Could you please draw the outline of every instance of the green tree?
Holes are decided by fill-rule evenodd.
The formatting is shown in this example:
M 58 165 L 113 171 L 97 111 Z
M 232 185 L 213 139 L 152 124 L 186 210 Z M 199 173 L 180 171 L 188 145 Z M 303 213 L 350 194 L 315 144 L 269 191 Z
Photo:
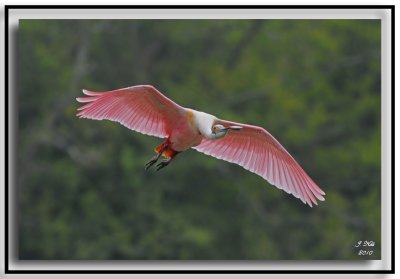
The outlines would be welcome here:
M 18 229 L 20 259 L 189 259 L 193 260 L 240 259 L 337 260 L 360 259 L 354 246 L 360 240 L 375 240 L 374 254 L 367 259 L 380 259 L 381 240 L 380 227 L 381 158 L 380 77 L 380 21 L 376 20 L 21 20 L 18 32 Z M 181 105 L 210 113 L 222 118 L 263 126 L 281 142 L 326 193 L 326 200 L 317 207 L 311 208 L 240 167 L 190 150 L 182 154 L 167 168 L 158 173 L 144 171 L 143 165 L 153 155 L 152 150 L 162 140 L 135 133 L 114 122 L 78 119 L 75 112 L 79 105 L 75 99 L 83 88 L 104 91 L 139 84 L 151 84 Z

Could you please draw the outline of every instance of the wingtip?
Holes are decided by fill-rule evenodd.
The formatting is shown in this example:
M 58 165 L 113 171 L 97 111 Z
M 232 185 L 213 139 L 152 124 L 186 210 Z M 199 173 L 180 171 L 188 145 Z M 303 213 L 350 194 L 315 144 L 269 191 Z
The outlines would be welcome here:
M 318 195 L 314 195 L 319 199 L 317 200 L 324 201 L 325 201 L 325 197 L 323 197 L 327 194 L 325 192 L 318 187 Z
M 98 96 L 104 94 L 104 92 L 99 92 L 91 91 L 86 89 L 82 89 L 82 91 L 85 95 L 90 96 Z
M 317 199 L 322 202 L 326 200 L 325 199 L 322 195 L 319 195 L 315 197 L 319 198 Z M 313 202 L 316 203 L 314 204 L 318 206 L 319 205 L 317 201 Z
M 92 98 L 93 97 L 77 97 L 76 100 L 81 103 L 85 103 L 93 101 Z

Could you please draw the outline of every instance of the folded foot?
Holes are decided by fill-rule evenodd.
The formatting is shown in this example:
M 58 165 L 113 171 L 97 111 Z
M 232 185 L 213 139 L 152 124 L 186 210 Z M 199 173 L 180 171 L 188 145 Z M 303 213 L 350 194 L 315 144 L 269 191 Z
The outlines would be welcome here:
M 158 164 L 155 166 L 157 167 L 156 171 L 158 171 L 163 168 L 165 167 L 171 162 L 172 158 L 168 158 L 163 160 Z
M 145 164 L 145 170 L 147 170 L 153 165 L 156 163 L 160 156 L 158 155 L 157 155 L 153 157 L 150 161 Z
M 153 165 L 156 163 L 163 153 L 164 151 L 168 149 L 168 145 L 163 143 L 162 147 L 159 151 L 158 154 L 153 157 L 150 161 L 145 164 L 145 170 L 147 170 Z

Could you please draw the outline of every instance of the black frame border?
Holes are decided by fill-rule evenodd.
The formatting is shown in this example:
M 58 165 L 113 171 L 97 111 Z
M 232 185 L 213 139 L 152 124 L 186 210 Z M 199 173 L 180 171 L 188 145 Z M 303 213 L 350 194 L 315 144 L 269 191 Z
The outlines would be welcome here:
M 5 102 L 5 153 L 4 161 L 5 171 L 5 206 L 4 210 L 5 214 L 4 265 L 6 274 L 395 274 L 395 211 L 394 207 L 395 197 L 395 177 L 394 173 L 395 157 L 395 115 L 394 117 L 395 106 L 395 5 L 286 5 L 181 5 L 5 5 L 5 33 L 5 94 L 4 98 Z M 9 52 L 9 12 L 14 9 L 125 9 L 230 9 L 388 9 L 391 13 L 391 31 L 390 35 L 391 57 L 390 73 L 391 79 L 391 149 L 392 153 L 391 158 L 391 231 L 391 268 L 387 270 L 209 270 L 150 270 L 51 270 L 11 270 L 9 267 L 9 176 L 9 168 L 8 164 L 10 156 L 9 151 L 9 75 L 8 70 L 10 61 Z

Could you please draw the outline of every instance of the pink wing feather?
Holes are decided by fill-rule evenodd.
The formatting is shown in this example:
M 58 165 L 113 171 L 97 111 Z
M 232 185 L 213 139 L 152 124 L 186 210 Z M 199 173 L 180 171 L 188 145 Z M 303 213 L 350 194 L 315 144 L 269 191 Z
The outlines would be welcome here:
M 214 124 L 221 124 L 226 127 L 233 126 L 239 126 L 244 127 L 240 131 L 229 130 L 226 136 L 221 139 L 215 140 L 211 140 L 204 138 L 200 144 L 193 148 L 201 152 L 229 162 L 237 164 L 250 171 L 259 175 L 272 184 L 302 200 L 305 203 L 312 207 L 312 203 L 317 204 L 316 197 L 323 202 L 325 194 L 305 172 L 295 160 L 273 136 L 263 128 L 244 124 L 221 120 L 216 120 Z
M 166 97 L 152 86 L 148 85 L 139 85 L 107 92 L 96 92 L 85 90 L 82 92 L 90 97 L 77 98 L 77 102 L 88 103 L 77 110 L 81 111 L 76 115 L 82 118 L 86 118 L 98 120 L 106 119 L 119 122 L 130 129 L 149 135 L 160 137 L 168 137 L 172 126 L 182 116 L 183 108 Z

